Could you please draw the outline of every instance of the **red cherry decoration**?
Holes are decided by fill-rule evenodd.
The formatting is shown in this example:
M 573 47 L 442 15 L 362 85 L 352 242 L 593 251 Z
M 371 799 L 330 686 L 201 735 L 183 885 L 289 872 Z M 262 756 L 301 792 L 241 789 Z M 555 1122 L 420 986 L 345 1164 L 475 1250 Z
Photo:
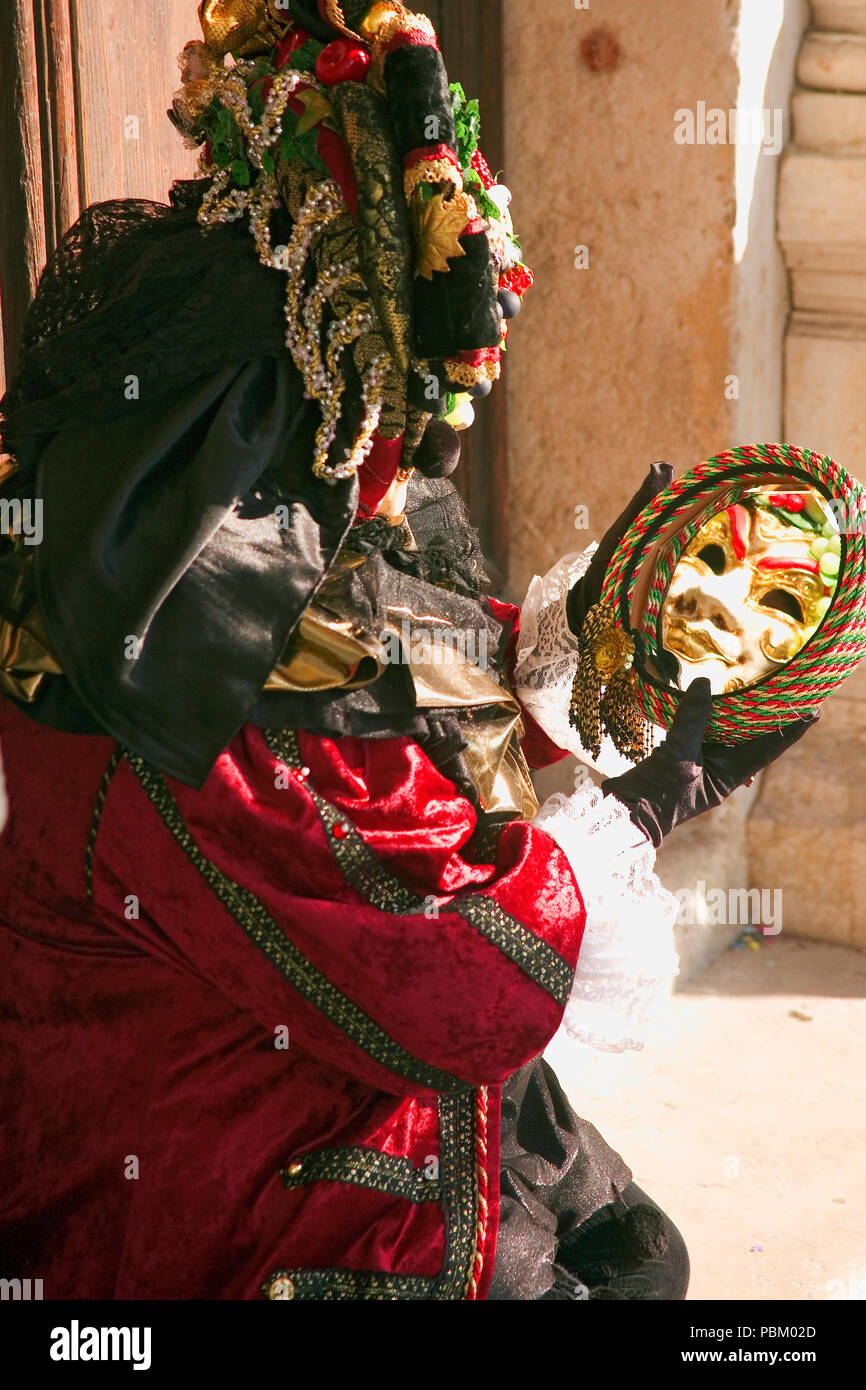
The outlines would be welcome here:
M 304 30 L 297 30 L 278 43 L 277 47 L 276 68 L 281 69 L 287 65 L 292 54 L 310 40 L 311 34 Z
M 341 840 L 346 839 L 349 834 L 350 828 L 348 824 L 344 822 L 335 824 L 333 828 L 333 834 L 336 839 Z
M 773 494 L 770 498 L 771 505 L 784 508 L 786 510 L 793 513 L 804 510 L 806 500 L 804 494 L 788 493 L 786 494 Z
M 532 271 L 524 265 L 520 265 L 500 275 L 498 288 L 511 290 L 521 297 L 534 285 L 534 277 Z
M 372 57 L 367 49 L 346 39 L 337 39 L 326 46 L 319 55 L 316 64 L 316 75 L 324 86 L 333 86 L 346 81 L 365 82 Z

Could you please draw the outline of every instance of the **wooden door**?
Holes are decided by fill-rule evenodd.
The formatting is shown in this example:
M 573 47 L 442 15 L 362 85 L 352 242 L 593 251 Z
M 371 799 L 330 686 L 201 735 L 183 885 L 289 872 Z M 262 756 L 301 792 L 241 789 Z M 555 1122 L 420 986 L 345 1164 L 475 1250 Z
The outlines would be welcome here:
M 482 117 L 481 145 L 494 174 L 505 169 L 504 127 L 503 0 L 428 0 L 418 5 L 435 23 L 450 81 L 460 81 L 468 98 L 479 98 Z M 474 426 L 463 435 L 463 458 L 455 479 L 465 495 L 474 523 L 479 529 L 494 590 L 500 589 L 508 569 L 507 460 L 507 414 L 505 384 L 497 383 L 490 396 L 478 404 Z
M 150 197 L 165 202 L 172 179 L 195 173 L 195 155 L 187 150 L 165 114 L 181 78 L 176 59 L 185 42 L 198 35 L 197 0 L 1 0 L 0 17 L 0 203 L 4 212 L 0 237 L 0 319 L 3 348 L 0 377 L 14 371 L 22 321 L 45 260 L 85 205 L 117 197 Z

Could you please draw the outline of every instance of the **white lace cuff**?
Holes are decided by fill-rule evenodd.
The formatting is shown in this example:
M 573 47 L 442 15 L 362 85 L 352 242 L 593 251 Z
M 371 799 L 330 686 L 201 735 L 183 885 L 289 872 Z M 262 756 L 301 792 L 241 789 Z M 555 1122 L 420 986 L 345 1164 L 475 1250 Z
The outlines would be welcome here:
M 633 823 L 625 806 L 593 785 L 585 785 L 569 796 L 557 792 L 545 801 L 533 823 L 552 837 L 568 858 L 588 915 L 574 981 L 561 1026 L 572 1039 L 596 1049 L 615 1052 L 643 1047 L 649 1022 L 658 1013 L 679 967 L 673 944 L 673 930 L 677 909 L 676 901 L 662 886 L 654 872 L 655 852 L 647 839 Z
M 583 748 L 577 733 L 568 720 L 571 691 L 578 660 L 578 642 L 568 625 L 566 604 L 569 591 L 586 571 L 598 546 L 592 543 L 584 552 L 567 554 L 542 578 L 536 576 L 531 583 L 522 609 L 514 676 L 516 694 L 526 709 L 555 744 L 605 776 L 614 776 L 629 769 L 633 764 L 617 751 L 608 736 L 603 737 L 600 755 L 596 760 Z

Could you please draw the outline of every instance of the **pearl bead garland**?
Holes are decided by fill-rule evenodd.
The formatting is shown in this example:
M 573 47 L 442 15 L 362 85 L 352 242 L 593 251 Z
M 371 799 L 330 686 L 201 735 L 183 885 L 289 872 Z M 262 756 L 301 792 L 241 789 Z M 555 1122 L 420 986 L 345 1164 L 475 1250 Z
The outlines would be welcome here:
M 231 169 L 219 169 L 202 158 L 199 169 L 214 181 L 203 201 L 198 220 L 203 227 L 235 221 L 246 213 L 261 264 L 287 272 L 289 278 L 285 306 L 287 347 L 304 378 L 306 398 L 318 401 L 323 415 L 316 436 L 313 473 L 330 484 L 353 477 L 370 452 L 383 407 L 383 381 L 390 359 L 384 351 L 373 358 L 362 378 L 362 421 L 348 458 L 337 464 L 330 463 L 329 452 L 338 431 L 345 382 L 339 370 L 342 351 L 377 325 L 371 304 L 356 304 L 346 316 L 330 323 L 324 360 L 321 349 L 323 311 L 337 291 L 353 285 L 365 287 L 358 263 L 341 262 L 325 268 L 305 297 L 302 276 L 316 239 L 336 220 L 348 214 L 337 182 L 327 178 L 310 191 L 295 222 L 287 248 L 276 253 L 271 242 L 269 219 L 281 202 L 276 177 L 264 168 L 264 157 L 282 135 L 282 120 L 290 97 L 300 83 L 322 90 L 311 74 L 287 68 L 273 76 L 260 125 L 254 123 L 246 86 L 256 72 L 253 63 L 240 62 L 220 80 L 219 99 L 234 116 L 246 142 L 250 161 L 259 173 L 253 186 L 245 189 L 232 186 Z

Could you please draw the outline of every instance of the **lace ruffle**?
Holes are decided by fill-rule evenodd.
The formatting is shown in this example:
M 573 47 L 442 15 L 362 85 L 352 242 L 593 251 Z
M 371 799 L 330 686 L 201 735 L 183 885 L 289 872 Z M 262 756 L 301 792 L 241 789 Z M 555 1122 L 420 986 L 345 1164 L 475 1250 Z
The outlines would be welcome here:
M 648 1025 L 670 991 L 672 979 L 678 972 L 678 959 L 672 943 L 677 907 L 675 899 L 663 888 L 653 870 L 655 854 L 645 835 L 632 823 L 627 808 L 611 796 L 605 797 L 597 787 L 587 785 L 568 796 L 558 792 L 547 799 L 533 822 L 553 838 L 569 860 L 586 909 L 587 920 L 574 981 L 561 1026 L 572 1039 L 591 1047 L 614 1053 L 643 1047 Z
M 88 207 L 61 241 L 42 276 L 22 332 L 22 356 L 3 402 L 3 449 L 17 455 L 28 438 L 78 428 L 148 408 L 176 395 L 197 379 L 231 365 L 285 352 L 284 290 L 279 277 L 259 264 L 249 233 L 239 225 L 213 228 L 206 233 L 197 225 L 197 207 L 208 181 L 192 180 L 173 184 L 170 205 L 139 199 L 114 200 Z M 135 379 L 135 394 L 126 391 Z

